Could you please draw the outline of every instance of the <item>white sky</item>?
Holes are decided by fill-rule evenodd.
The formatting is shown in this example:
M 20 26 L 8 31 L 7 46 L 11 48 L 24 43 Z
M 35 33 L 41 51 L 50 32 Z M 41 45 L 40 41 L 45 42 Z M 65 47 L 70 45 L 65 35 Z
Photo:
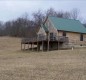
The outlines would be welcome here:
M 40 10 L 38 9 L 42 10 L 46 10 L 52 7 L 53 8 L 58 11 L 61 10 L 65 11 L 69 11 L 73 9 L 74 8 L 76 8 L 80 10 L 80 16 L 83 17 L 84 21 L 86 18 L 86 0 L 0 0 L 0 21 L 6 21 L 15 19 L 24 14 L 25 12 L 29 14 L 30 18 L 31 16 L 31 14 L 35 11 Z

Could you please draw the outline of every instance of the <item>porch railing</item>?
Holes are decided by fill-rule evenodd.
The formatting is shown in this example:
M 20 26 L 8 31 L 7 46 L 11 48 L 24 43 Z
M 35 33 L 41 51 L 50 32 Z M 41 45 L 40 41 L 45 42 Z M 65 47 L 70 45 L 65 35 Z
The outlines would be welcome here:
M 47 41 L 48 39 L 48 37 L 43 35 L 41 36 L 28 38 L 22 38 L 21 43 L 27 43 L 32 42 L 43 41 Z M 53 37 L 49 37 L 49 41 L 55 41 L 64 42 L 68 42 L 68 37 L 62 36 L 55 36 Z

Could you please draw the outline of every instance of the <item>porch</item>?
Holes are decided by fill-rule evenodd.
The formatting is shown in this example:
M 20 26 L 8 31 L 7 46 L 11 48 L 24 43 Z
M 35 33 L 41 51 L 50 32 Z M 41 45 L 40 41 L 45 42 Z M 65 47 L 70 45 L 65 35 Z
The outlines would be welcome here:
M 43 35 L 41 36 L 34 37 L 28 38 L 22 38 L 21 43 L 21 50 L 27 50 L 25 49 L 32 50 L 33 52 L 34 49 L 38 51 L 40 50 L 44 51 L 45 50 L 49 51 L 50 50 L 56 50 L 57 49 L 58 50 L 60 46 L 64 43 L 68 43 L 68 37 L 63 36 L 59 36 L 49 37 Z M 26 47 L 27 45 L 27 49 Z

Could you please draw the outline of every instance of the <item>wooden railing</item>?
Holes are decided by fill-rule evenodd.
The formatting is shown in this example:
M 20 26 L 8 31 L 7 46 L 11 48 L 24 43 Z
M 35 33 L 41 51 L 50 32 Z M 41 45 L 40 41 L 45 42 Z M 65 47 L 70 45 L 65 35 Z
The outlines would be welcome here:
M 43 41 L 47 41 L 48 39 L 48 37 L 43 35 L 40 35 L 42 36 L 28 38 L 22 38 L 21 43 L 27 43 L 32 42 Z M 53 36 L 55 37 L 51 37 L 50 36 L 49 41 L 55 41 L 64 42 L 68 42 L 68 37 L 60 36 Z
M 37 37 L 32 37 L 30 38 L 22 38 L 21 43 L 24 43 L 35 42 L 37 41 Z
M 52 37 L 51 36 L 50 41 L 57 41 L 55 40 L 62 42 L 68 42 L 68 40 L 69 42 L 68 37 L 62 36 L 55 36 L 57 37 Z

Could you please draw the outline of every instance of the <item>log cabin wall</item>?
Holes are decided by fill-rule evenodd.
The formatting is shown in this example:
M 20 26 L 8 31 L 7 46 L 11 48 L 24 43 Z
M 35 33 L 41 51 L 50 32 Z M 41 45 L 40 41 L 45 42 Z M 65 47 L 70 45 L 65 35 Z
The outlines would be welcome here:
M 86 41 L 86 34 L 83 34 L 83 40 Z
M 79 45 L 83 44 L 81 45 L 86 45 L 86 34 L 83 34 L 83 41 L 80 41 L 80 35 L 82 34 L 78 33 L 70 32 L 66 32 L 66 37 L 68 37 L 69 41 L 69 45 L 70 43 Z M 59 31 L 59 36 L 63 36 L 63 31 Z

